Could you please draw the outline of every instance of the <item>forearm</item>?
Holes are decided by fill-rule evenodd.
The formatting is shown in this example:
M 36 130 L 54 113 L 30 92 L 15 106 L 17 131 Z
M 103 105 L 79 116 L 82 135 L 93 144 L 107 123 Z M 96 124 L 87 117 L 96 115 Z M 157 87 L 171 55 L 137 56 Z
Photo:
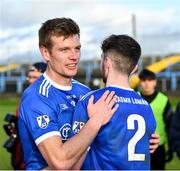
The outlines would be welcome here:
M 87 154 L 87 149 L 86 151 L 76 163 L 72 166 L 71 170 L 80 170 L 80 168 L 81 168 Z M 49 166 L 48 166 L 43 169 L 41 170 L 51 170 L 53 169 Z
M 80 170 L 85 159 L 88 152 L 88 150 L 86 150 L 86 151 L 81 157 L 78 161 L 78 162 L 75 163 L 75 165 L 72 165 L 74 166 L 70 169 L 75 170 Z
M 78 162 L 81 157 L 83 154 L 87 149 L 97 134 L 101 126 L 101 122 L 97 122 L 99 120 L 92 118 L 88 120 L 88 121 L 78 134 L 71 138 L 63 144 L 58 136 L 54 136 L 47 139 L 42 142 L 38 145 L 38 147 L 41 153 L 51 169 L 65 170 L 72 169 L 76 162 Z

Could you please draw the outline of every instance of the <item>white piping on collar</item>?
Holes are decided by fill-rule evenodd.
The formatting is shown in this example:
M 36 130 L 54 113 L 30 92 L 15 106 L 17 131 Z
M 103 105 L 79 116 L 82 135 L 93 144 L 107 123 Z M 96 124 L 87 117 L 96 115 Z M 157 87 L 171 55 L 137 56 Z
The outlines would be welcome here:
M 126 90 L 133 91 L 134 91 L 134 89 L 122 87 L 114 85 L 110 85 L 106 87 L 114 87 Z
M 48 82 L 56 88 L 62 90 L 68 91 L 72 89 L 72 85 L 70 86 L 64 86 L 59 84 L 55 82 L 45 73 L 43 73 L 43 75 Z

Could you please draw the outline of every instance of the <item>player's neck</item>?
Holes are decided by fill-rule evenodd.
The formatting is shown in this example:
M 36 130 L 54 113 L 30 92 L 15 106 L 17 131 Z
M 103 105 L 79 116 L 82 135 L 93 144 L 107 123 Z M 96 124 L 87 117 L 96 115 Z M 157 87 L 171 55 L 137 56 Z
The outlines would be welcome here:
M 129 80 L 128 76 L 119 74 L 109 74 L 107 79 L 106 86 L 108 86 L 113 85 L 125 88 L 130 88 Z
M 49 70 L 47 70 L 46 73 L 49 77 L 51 79 L 53 79 L 51 80 L 58 84 L 64 86 L 71 86 L 71 82 L 72 78 L 68 77 L 70 78 L 66 77 L 64 77 L 56 73 L 52 72 Z

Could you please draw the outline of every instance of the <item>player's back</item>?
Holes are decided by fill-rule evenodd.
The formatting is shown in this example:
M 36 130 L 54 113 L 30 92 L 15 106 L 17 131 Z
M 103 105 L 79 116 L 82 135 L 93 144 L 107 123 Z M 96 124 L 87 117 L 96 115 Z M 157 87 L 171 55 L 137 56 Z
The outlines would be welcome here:
M 97 136 L 93 142 L 83 165 L 82 169 L 119 170 L 143 170 L 150 169 L 149 138 L 150 140 L 151 135 L 155 130 L 155 120 L 151 109 L 147 102 L 140 97 L 136 92 L 131 89 L 124 89 L 119 87 L 111 86 L 94 92 L 95 102 L 103 94 L 105 90 L 115 91 L 118 97 L 117 102 L 119 104 L 119 108 L 113 116 L 109 123 L 102 127 Z M 84 100 L 86 104 L 89 97 Z M 82 118 L 78 121 L 84 121 Z

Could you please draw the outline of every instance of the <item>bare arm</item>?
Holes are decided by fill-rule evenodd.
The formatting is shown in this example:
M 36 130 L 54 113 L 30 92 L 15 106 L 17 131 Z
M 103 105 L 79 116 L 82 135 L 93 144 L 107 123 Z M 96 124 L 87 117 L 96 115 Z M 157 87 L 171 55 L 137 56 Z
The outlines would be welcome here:
M 53 169 L 62 169 L 64 170 L 69 169 L 78 161 L 81 156 L 85 151 L 87 147 L 92 141 L 100 128 L 100 123 L 99 125 L 95 123 L 94 123 L 93 119 L 89 120 L 87 124 L 83 127 L 79 134 L 78 134 L 63 144 L 58 136 L 54 136 L 47 139 L 38 145 L 38 147 L 40 151 L 50 167 Z
M 78 161 L 76 164 L 75 162 L 75 165 L 70 169 L 75 170 L 80 170 L 83 163 L 85 159 L 88 152 L 87 149 L 86 151 L 81 157 Z
M 77 162 L 86 150 L 93 140 L 97 134 L 100 128 L 109 121 L 113 114 L 117 109 L 119 107 L 116 104 L 114 108 L 112 108 L 116 100 L 116 97 L 114 96 L 114 92 L 109 93 L 108 91 L 103 94 L 103 95 L 94 105 L 93 102 L 93 97 L 90 98 L 88 106 L 90 105 L 88 112 L 90 117 L 88 121 L 78 134 L 73 137 L 63 144 L 61 140 L 58 136 L 53 136 L 46 139 L 39 144 L 38 147 L 41 153 L 47 162 L 49 167 L 52 169 L 71 169 L 73 165 Z

